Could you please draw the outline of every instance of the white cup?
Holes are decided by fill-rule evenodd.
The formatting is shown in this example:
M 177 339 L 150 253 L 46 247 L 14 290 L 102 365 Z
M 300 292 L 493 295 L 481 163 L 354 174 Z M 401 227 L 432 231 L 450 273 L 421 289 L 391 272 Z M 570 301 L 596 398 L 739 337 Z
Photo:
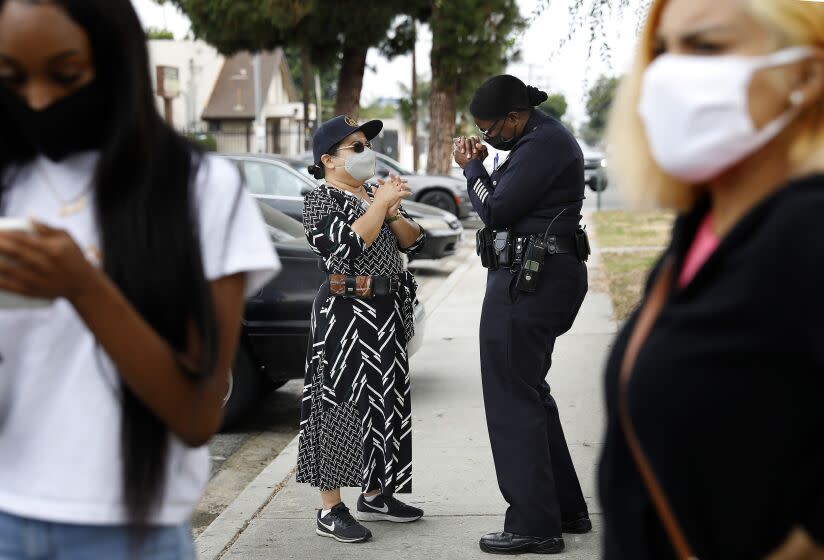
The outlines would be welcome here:
M 0 290 L 0 312 L 5 309 L 41 308 L 51 306 L 52 300 L 45 299 L 31 298 Z M 21 218 L 8 218 L 0 217 L 0 232 L 16 231 L 25 232 L 33 232 L 33 226 L 29 219 Z

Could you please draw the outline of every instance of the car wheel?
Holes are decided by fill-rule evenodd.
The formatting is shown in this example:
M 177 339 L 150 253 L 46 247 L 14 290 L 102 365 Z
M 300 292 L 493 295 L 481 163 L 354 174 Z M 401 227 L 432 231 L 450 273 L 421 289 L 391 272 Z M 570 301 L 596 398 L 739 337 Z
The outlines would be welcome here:
M 224 418 L 222 428 L 224 430 L 236 425 L 248 412 L 250 408 L 259 398 L 260 379 L 254 363 L 248 351 L 241 344 L 238 348 L 234 364 L 230 370 L 229 385 L 224 401 Z
M 593 182 L 589 184 L 590 189 L 594 192 L 603 192 L 606 190 L 606 186 L 607 186 L 606 182 Z
M 434 190 L 424 193 L 418 200 L 418 202 L 436 207 L 449 212 L 457 216 L 459 211 L 453 195 L 446 191 L 438 190 Z

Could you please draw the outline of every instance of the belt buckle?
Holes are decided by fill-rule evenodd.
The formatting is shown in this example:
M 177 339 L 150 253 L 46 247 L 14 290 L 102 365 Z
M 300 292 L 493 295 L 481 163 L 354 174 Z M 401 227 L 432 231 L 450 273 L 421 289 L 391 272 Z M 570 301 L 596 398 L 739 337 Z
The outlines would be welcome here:
M 389 275 L 389 292 L 392 293 L 398 292 L 400 288 L 400 279 L 393 275 Z
M 345 278 L 345 296 L 350 297 L 357 295 L 357 281 L 356 277 L 347 275 Z

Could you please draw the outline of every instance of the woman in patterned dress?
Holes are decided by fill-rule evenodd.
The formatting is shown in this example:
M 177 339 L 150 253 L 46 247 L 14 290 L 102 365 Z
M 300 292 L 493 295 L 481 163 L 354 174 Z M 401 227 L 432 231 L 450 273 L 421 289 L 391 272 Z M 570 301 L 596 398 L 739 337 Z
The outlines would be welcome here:
M 305 197 L 303 222 L 310 245 L 323 260 L 327 274 L 371 278 L 376 285 L 383 280 L 386 294 L 369 297 L 332 295 L 329 280 L 321 286 L 313 308 L 300 429 L 297 481 L 319 487 L 324 507 L 317 515 L 317 534 L 343 542 L 362 542 L 371 538 L 371 532 L 354 519 L 341 500 L 340 487 L 361 487 L 356 513 L 359 521 L 413 522 L 421 518 L 424 512 L 398 501 L 393 494 L 411 492 L 411 407 L 407 344 L 414 332 L 413 307 L 417 283 L 404 267 L 399 253 L 419 251 L 425 239 L 424 230 L 401 209 L 401 200 L 411 194 L 404 182 L 395 176 L 374 186 L 363 183 L 375 174 L 375 155 L 368 142 L 381 131 L 382 122 L 373 120 L 361 126 L 346 117 L 336 117 L 319 128 L 312 140 L 316 164 L 309 168 L 315 177 L 327 181 Z

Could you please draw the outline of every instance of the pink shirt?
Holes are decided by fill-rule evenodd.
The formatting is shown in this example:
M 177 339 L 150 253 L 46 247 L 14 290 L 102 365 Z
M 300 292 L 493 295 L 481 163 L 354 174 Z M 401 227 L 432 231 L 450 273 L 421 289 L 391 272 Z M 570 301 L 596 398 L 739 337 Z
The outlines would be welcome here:
M 700 269 L 706 262 L 718 246 L 720 241 L 712 227 L 713 221 L 711 212 L 708 212 L 698 229 L 694 239 L 684 261 L 679 278 L 679 287 L 684 288 L 690 283 Z

